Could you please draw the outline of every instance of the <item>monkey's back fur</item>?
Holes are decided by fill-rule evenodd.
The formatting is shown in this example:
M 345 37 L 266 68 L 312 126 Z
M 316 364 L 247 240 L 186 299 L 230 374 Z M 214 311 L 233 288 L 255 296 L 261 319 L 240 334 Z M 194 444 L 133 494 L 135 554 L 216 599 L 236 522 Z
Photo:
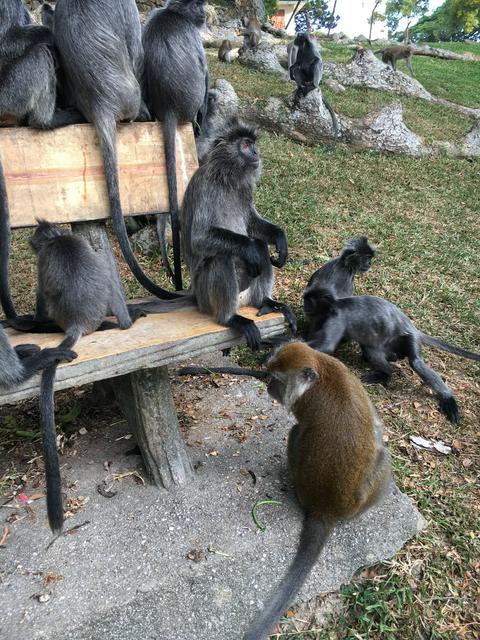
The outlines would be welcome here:
M 41 289 L 44 293 L 47 314 L 65 331 L 72 327 L 72 318 L 84 335 L 95 331 L 101 324 L 108 312 L 112 296 L 111 291 L 112 284 L 108 280 L 109 269 L 105 262 L 90 246 L 84 239 L 70 234 L 58 234 L 42 240 L 38 249 L 39 267 L 39 281 Z M 64 286 L 66 282 L 70 283 L 68 287 Z
M 176 3 L 171 2 L 163 8 L 154 11 L 147 23 L 144 30 L 143 40 L 146 54 L 144 75 L 145 81 L 145 89 L 152 115 L 163 121 L 165 113 L 173 109 L 179 122 L 194 122 L 205 100 L 206 86 L 205 82 L 206 64 L 205 55 L 199 29 L 195 24 L 173 9 Z

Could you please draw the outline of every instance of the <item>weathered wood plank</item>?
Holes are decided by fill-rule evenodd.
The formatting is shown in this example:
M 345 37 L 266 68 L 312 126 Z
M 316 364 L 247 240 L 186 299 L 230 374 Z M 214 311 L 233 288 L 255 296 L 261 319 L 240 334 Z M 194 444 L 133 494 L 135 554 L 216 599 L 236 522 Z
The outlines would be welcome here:
M 131 430 L 135 432 L 137 442 L 140 448 L 149 479 L 156 485 L 167 489 L 174 485 L 186 484 L 194 479 L 194 472 L 180 431 L 166 366 L 160 368 L 140 370 L 126 376 L 117 377 L 113 385 L 118 401 L 129 423 Z
M 54 223 L 67 223 L 108 219 L 109 211 L 103 167 L 98 140 L 93 126 L 84 123 L 52 131 L 40 131 L 27 128 L 0 128 L 0 158 L 4 167 L 10 207 L 12 228 L 35 225 L 35 217 L 45 218 Z M 121 198 L 124 215 L 134 215 L 169 211 L 162 127 L 159 123 L 130 123 L 118 126 L 118 149 Z M 198 166 L 192 125 L 179 125 L 177 136 L 177 175 L 179 199 L 182 200 L 188 182 Z
M 80 386 L 84 384 L 128 374 L 140 369 L 161 367 L 211 351 L 226 349 L 242 342 L 237 333 L 214 323 L 210 317 L 197 311 L 185 311 L 159 315 L 150 315 L 137 321 L 133 327 L 126 331 L 115 329 L 109 331 L 97 332 L 81 339 L 75 349 L 78 353 L 78 358 L 71 363 L 60 366 L 57 372 L 55 389 L 60 390 Z M 278 335 L 284 331 L 284 317 L 277 313 L 257 318 L 255 308 L 243 308 L 240 313 L 254 320 L 259 328 L 263 337 Z M 62 334 L 21 334 L 9 329 L 8 333 L 12 344 L 35 343 L 43 348 L 55 346 L 62 340 Z M 38 375 L 9 394 L 0 392 L 0 405 L 12 403 L 38 395 L 40 377 Z

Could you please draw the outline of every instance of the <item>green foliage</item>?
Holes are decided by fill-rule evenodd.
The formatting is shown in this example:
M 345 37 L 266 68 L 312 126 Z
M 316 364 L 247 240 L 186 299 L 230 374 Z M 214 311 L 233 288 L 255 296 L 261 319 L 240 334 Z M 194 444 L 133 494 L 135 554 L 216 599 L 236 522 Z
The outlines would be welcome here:
M 425 14 L 428 9 L 429 0 L 387 0 L 386 11 L 387 22 L 389 29 L 393 33 L 397 31 L 398 25 L 401 19 L 404 18 L 412 19 L 412 18 L 425 15 Z
M 341 16 L 336 16 L 330 11 L 327 0 L 311 0 L 305 3 L 301 10 L 296 14 L 295 18 L 296 32 L 301 33 L 306 31 L 311 32 L 315 29 L 319 29 L 323 27 L 327 29 L 331 29 L 335 28 Z
M 264 4 L 267 15 L 269 17 L 273 16 L 277 11 L 279 7 L 278 2 L 278 0 L 264 0 Z
M 431 42 L 435 41 L 462 40 L 469 38 L 478 39 L 480 36 L 480 0 L 445 0 L 445 2 L 429 16 L 422 17 L 416 25 L 411 30 L 412 40 L 419 41 Z

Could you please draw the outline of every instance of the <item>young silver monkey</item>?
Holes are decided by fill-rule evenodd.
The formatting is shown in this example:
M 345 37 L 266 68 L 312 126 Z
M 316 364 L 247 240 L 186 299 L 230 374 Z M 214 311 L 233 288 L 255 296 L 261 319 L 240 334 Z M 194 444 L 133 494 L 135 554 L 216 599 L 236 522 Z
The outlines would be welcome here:
M 31 239 L 31 244 L 38 258 L 38 313 L 52 319 L 67 334 L 58 348 L 71 349 L 80 338 L 97 330 L 110 312 L 116 315 L 120 329 L 128 329 L 137 318 L 144 315 L 142 309 L 128 309 L 123 292 L 107 261 L 94 251 L 86 240 L 65 231 L 45 221 L 39 221 L 39 225 Z M 54 383 L 57 365 L 53 364 L 46 369 L 42 377 L 40 396 L 40 409 L 47 489 L 47 508 L 50 527 L 54 533 L 60 532 L 63 525 L 63 510 L 60 473 L 56 442 L 54 407 Z

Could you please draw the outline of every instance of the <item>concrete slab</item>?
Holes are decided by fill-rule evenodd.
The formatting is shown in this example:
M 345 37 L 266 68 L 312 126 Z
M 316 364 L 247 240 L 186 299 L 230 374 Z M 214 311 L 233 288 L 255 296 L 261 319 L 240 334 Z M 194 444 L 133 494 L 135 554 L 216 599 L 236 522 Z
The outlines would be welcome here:
M 108 500 L 95 489 L 107 474 L 103 462 L 111 460 L 114 474 L 137 469 L 142 473 L 140 457 L 124 455 L 132 446 L 132 440 L 117 439 L 129 432 L 126 423 L 79 436 L 75 456 L 62 456 L 62 471 L 68 497 L 88 497 L 83 509 L 66 523 L 66 529 L 90 521 L 71 535 L 64 536 L 46 550 L 51 538 L 46 521 L 44 500 L 32 502 L 30 516 L 10 526 L 11 533 L 0 553 L 0 637 L 4 640 L 214 640 L 239 638 L 292 558 L 299 530 L 299 515 L 287 481 L 285 452 L 286 436 L 292 422 L 280 407 L 269 399 L 261 382 L 248 380 L 222 379 L 217 382 L 198 378 L 188 383 L 177 381 L 173 384 L 178 412 L 186 427 L 185 437 L 198 474 L 194 483 L 169 493 L 136 483 L 131 475 L 115 483 L 116 496 Z M 356 521 L 338 526 L 298 599 L 307 600 L 321 592 L 335 590 L 361 566 L 391 557 L 407 540 L 422 528 L 424 521 L 409 498 L 393 487 L 381 505 Z M 259 513 L 268 530 L 262 534 L 253 523 L 251 509 L 256 500 L 265 498 L 282 499 L 283 506 L 267 506 Z M 10 509 L 0 510 L 0 524 L 4 523 Z

